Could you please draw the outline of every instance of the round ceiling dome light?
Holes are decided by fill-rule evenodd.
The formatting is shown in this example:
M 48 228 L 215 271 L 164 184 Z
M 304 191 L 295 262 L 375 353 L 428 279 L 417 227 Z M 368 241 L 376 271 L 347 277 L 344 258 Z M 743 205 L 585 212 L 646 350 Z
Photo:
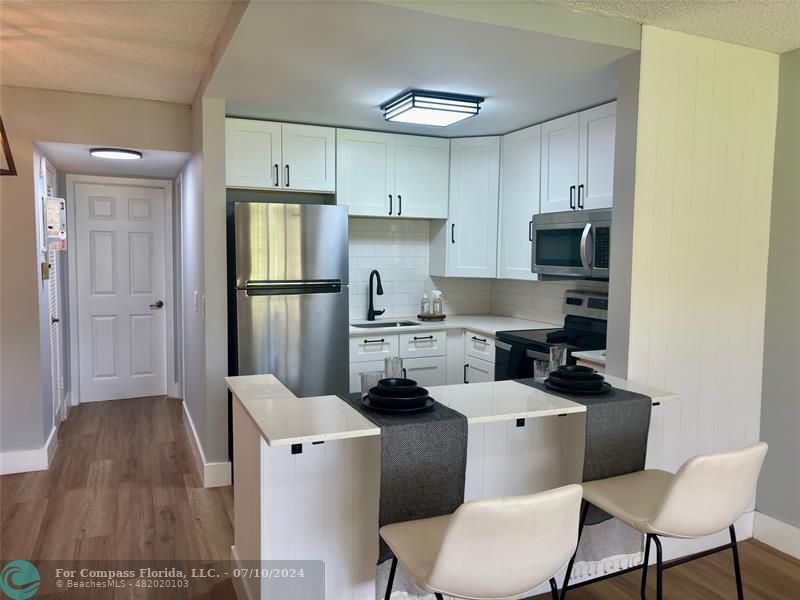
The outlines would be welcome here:
M 120 160 L 136 160 L 142 158 L 142 153 L 134 150 L 115 148 L 92 148 L 89 152 L 92 157 L 98 158 Z

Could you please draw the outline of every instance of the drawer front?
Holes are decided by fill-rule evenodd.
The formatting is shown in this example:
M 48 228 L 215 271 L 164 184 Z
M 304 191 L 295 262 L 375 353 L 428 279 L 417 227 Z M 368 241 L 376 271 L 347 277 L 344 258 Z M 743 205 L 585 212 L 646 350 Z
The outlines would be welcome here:
M 360 392 L 361 386 L 361 380 L 360 376 L 362 372 L 379 371 L 384 371 L 384 363 L 382 359 L 378 361 L 372 361 L 353 363 L 350 365 L 349 386 L 349 391 L 352 393 Z
M 465 356 L 481 359 L 495 364 L 495 341 L 493 337 L 467 330 L 464 335 L 465 351 Z
M 406 377 L 415 380 L 420 385 L 424 387 L 446 385 L 446 357 L 428 357 L 423 358 L 404 359 L 403 364 Z
M 466 358 L 465 371 L 465 383 L 475 383 L 495 381 L 495 364 L 484 360 L 473 358 Z
M 401 334 L 399 337 L 399 346 L 400 356 L 405 359 L 409 358 L 442 356 L 446 355 L 446 331 L 442 331 L 420 332 L 412 334 Z
M 350 345 L 349 357 L 351 363 L 381 360 L 387 357 L 398 355 L 398 335 L 384 335 L 376 334 L 378 335 L 351 337 L 349 341 Z

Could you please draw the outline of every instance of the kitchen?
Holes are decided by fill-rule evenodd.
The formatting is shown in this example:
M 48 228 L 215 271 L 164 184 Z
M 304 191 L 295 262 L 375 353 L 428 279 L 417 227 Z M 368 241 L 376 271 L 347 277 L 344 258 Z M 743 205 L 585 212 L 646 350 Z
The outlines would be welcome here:
M 436 437 L 447 446 L 454 439 L 467 439 L 464 469 L 454 467 L 463 500 L 533 493 L 580 481 L 588 419 L 582 405 L 514 382 L 533 378 L 535 361 L 549 365 L 550 349 L 566 346 L 565 362 L 604 372 L 611 297 L 626 295 L 624 268 L 616 291 L 612 247 L 632 243 L 626 235 L 612 235 L 615 186 L 629 186 L 636 107 L 635 87 L 629 83 L 639 66 L 635 53 L 606 64 L 613 87 L 605 92 L 593 90 L 566 115 L 557 100 L 548 115 L 518 115 L 518 127 L 491 131 L 494 135 L 454 136 L 448 126 L 417 125 L 413 135 L 396 132 L 392 101 L 359 109 L 386 121 L 366 128 L 339 127 L 333 116 L 323 124 L 293 123 L 240 98 L 226 101 L 225 133 L 228 230 L 228 291 L 231 407 L 230 440 L 236 494 L 234 561 L 278 560 L 294 547 L 293 559 L 324 559 L 329 597 L 379 597 L 389 586 L 389 561 L 373 566 L 389 476 L 382 465 L 390 437 L 367 409 L 339 398 L 365 396 L 393 364 L 397 375 L 423 387 L 435 403 L 467 417 L 463 438 Z M 664 416 L 680 411 L 679 395 L 608 376 L 605 383 L 645 398 L 647 419 L 634 434 L 651 438 L 640 448 L 640 466 L 653 465 L 671 439 L 663 433 Z M 635 540 L 602 556 L 580 557 L 574 567 L 574 582 L 642 562 Z M 410 106 L 447 102 L 472 103 L 462 128 L 488 118 L 492 97 L 462 95 L 463 88 L 438 92 L 410 89 Z M 429 449 L 434 473 L 450 472 L 451 466 L 437 460 L 454 455 Z M 268 583 L 241 582 L 249 596 L 268 595 Z M 400 573 L 395 592 L 421 593 Z M 355 519 L 335 517 L 355 498 Z M 687 553 L 664 540 L 669 557 Z M 721 544 L 717 538 L 703 539 L 703 550 Z M 329 526 L 352 534 L 318 533 Z M 624 435 L 620 430 L 603 432 L 610 438 Z M 517 481 L 510 475 L 515 469 L 526 474 Z

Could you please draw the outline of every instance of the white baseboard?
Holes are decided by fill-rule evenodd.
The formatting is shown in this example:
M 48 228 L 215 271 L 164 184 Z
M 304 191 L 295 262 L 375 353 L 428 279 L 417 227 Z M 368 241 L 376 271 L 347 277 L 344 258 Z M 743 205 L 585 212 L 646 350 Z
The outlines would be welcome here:
M 257 596 L 253 595 L 247 583 L 247 581 L 239 577 L 235 577 L 232 572 L 231 576 L 237 599 L 242 600 L 256 600 Z M 233 570 L 243 571 L 240 558 L 235 545 L 231 546 L 231 558 Z M 261 582 L 259 578 L 248 578 L 249 581 Z
M 228 461 L 210 463 L 206 461 L 204 453 L 192 419 L 187 408 L 186 401 L 182 402 L 184 418 L 184 422 L 198 473 L 205 488 L 231 485 L 232 480 L 231 473 L 231 463 Z
M 759 512 L 755 512 L 754 533 L 754 538 L 778 550 L 795 558 L 800 559 L 800 527 L 784 522 Z
M 0 475 L 4 475 L 27 472 L 39 471 L 48 469 L 56 450 L 58 441 L 57 436 L 57 427 L 53 427 L 44 446 L 41 448 L 30 450 L 14 451 L 4 452 L 0 453 Z

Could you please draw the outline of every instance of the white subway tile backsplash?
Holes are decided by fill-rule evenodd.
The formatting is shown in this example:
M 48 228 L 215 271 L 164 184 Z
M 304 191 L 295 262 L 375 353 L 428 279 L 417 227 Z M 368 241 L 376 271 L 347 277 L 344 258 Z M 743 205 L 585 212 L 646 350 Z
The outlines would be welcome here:
M 484 279 L 462 279 L 430 277 L 428 273 L 429 247 L 429 222 L 425 220 L 350 218 L 350 319 L 365 319 L 368 302 L 368 277 L 373 269 L 379 269 L 384 290 L 384 296 L 375 296 L 375 309 L 387 309 L 381 317 L 407 317 L 416 315 L 419 311 L 419 303 L 423 293 L 436 289 L 442 291 L 444 299 L 444 311 L 449 314 L 477 314 L 489 312 L 491 300 L 491 282 Z

